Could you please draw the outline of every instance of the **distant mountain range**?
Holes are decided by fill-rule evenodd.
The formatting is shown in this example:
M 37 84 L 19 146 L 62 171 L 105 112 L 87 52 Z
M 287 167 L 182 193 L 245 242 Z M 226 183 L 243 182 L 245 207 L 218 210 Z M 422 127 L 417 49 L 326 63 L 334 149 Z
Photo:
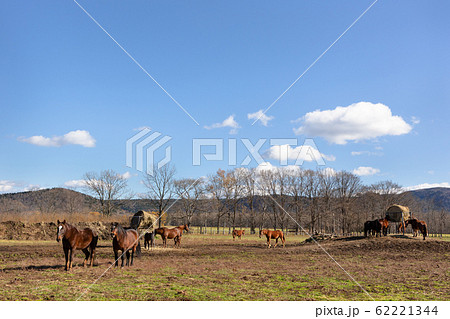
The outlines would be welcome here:
M 418 199 L 433 202 L 434 206 L 438 209 L 443 209 L 450 212 L 450 188 L 440 187 L 436 187 L 438 188 L 433 188 L 416 190 L 408 192 Z
M 98 209 L 97 200 L 91 196 L 75 191 L 63 188 L 53 188 L 34 191 L 16 193 L 0 194 L 0 213 L 16 213 L 30 211 L 52 212 L 53 211 L 63 210 L 67 212 L 74 211 L 94 211 Z M 415 190 L 406 192 L 418 199 L 430 202 L 437 209 L 443 209 L 450 212 L 450 188 L 430 188 L 428 189 Z M 151 200 L 140 199 L 124 200 L 121 210 L 125 212 L 132 213 L 142 210 L 150 211 L 155 210 L 155 206 L 153 205 Z

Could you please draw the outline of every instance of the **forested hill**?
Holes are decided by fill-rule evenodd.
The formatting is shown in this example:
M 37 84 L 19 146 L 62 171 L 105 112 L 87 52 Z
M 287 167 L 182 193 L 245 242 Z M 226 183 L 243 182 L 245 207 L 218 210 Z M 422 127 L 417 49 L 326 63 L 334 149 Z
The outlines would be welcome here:
M 0 194 L 0 213 L 16 213 L 30 211 L 53 212 L 51 211 L 83 212 L 94 211 L 98 209 L 97 203 L 96 199 L 90 196 L 76 191 L 63 188 L 53 188 L 34 191 L 16 193 Z M 433 204 L 435 209 L 443 209 L 450 212 L 450 188 L 431 188 L 411 191 L 406 192 L 420 200 L 423 200 Z M 127 212 L 135 212 L 139 210 L 154 210 L 155 208 L 150 200 L 139 199 L 125 200 L 120 210 Z
M 431 201 L 437 209 L 443 209 L 450 212 L 450 188 L 440 187 L 436 187 L 438 188 L 433 188 L 410 191 L 411 194 L 418 199 L 426 201 Z

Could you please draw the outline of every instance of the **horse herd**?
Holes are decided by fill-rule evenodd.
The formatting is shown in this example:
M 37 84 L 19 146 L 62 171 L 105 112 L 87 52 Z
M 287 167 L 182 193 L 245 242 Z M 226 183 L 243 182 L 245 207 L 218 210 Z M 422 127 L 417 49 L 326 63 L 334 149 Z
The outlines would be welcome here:
M 57 242 L 62 241 L 65 258 L 65 270 L 67 271 L 72 268 L 73 255 L 75 250 L 82 250 L 85 255 L 83 266 L 93 266 L 94 259 L 98 241 L 98 235 L 94 230 L 87 228 L 80 230 L 67 222 L 57 220 Z M 134 256 L 135 252 L 138 258 L 141 254 L 140 237 L 136 229 L 129 227 L 123 227 L 117 223 L 111 223 L 111 235 L 113 239 L 112 243 L 114 254 L 114 266 L 118 267 L 119 252 L 122 252 L 120 256 L 121 260 L 121 266 L 133 266 Z M 155 246 L 155 236 L 160 235 L 163 241 L 163 247 L 167 247 L 167 239 L 174 239 L 174 243 L 175 247 L 181 247 L 181 239 L 184 231 L 189 231 L 188 225 L 182 225 L 174 228 L 161 227 L 156 229 L 152 232 L 146 232 L 144 236 L 144 247 L 148 249 Z M 267 241 L 267 247 L 271 248 L 271 239 L 276 239 L 275 248 L 280 238 L 284 248 L 285 244 L 285 238 L 284 233 L 280 230 L 274 230 L 262 229 L 259 234 L 260 239 L 265 234 Z M 245 233 L 245 230 L 239 230 L 235 229 L 232 234 L 234 241 L 237 236 L 240 240 Z
M 83 266 L 87 265 L 92 266 L 98 241 L 98 235 L 94 230 L 87 228 L 80 230 L 65 221 L 57 221 L 57 242 L 62 241 L 65 258 L 65 270 L 71 269 L 74 250 L 82 250 L 85 255 Z M 119 252 L 122 252 L 120 256 L 121 260 L 121 267 L 123 267 L 126 259 L 126 266 L 132 266 L 135 252 L 138 258 L 141 254 L 140 237 L 136 229 L 129 227 L 123 227 L 117 223 L 111 223 L 111 229 L 112 243 L 114 254 L 114 266 L 118 267 Z M 163 241 L 163 247 L 167 247 L 167 239 L 174 239 L 174 247 L 181 247 L 181 239 L 184 231 L 189 231 L 189 225 L 182 225 L 174 228 L 160 227 L 151 232 L 146 232 L 144 236 L 144 247 L 149 249 L 155 246 L 155 236 L 160 235 Z M 366 221 L 364 224 L 364 236 L 376 236 L 387 235 L 389 227 L 389 219 L 377 219 L 372 221 Z M 402 223 L 398 226 L 397 231 L 404 229 L 410 224 L 414 232 L 414 237 L 417 237 L 419 231 L 422 233 L 424 241 L 427 234 L 427 227 L 426 222 L 411 218 Z M 266 236 L 267 242 L 267 248 L 271 247 L 271 239 L 275 239 L 275 248 L 278 244 L 279 239 L 285 248 L 285 236 L 282 230 L 274 230 L 262 229 L 259 233 L 259 237 Z M 245 230 L 239 230 L 235 229 L 232 233 L 234 242 L 236 237 L 240 239 L 245 234 Z
M 382 235 L 386 236 L 388 232 L 389 226 L 389 220 L 385 218 L 383 219 L 378 219 L 371 221 L 366 221 L 364 224 L 364 236 L 366 237 L 370 235 L 378 237 Z M 424 241 L 427 234 L 428 236 L 427 226 L 426 222 L 415 218 L 411 218 L 402 223 L 401 222 L 397 228 L 397 232 L 404 230 L 409 225 L 411 225 L 413 232 L 413 237 L 417 237 L 419 231 L 422 233 Z

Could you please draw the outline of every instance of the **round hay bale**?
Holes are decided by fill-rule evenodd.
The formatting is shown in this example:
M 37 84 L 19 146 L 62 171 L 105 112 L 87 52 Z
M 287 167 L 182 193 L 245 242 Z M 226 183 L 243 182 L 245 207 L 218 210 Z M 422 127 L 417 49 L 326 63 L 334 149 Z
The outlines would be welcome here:
M 401 222 L 402 220 L 402 215 L 403 217 L 404 222 L 405 221 L 411 218 L 411 213 L 409 208 L 405 206 L 397 205 L 392 205 L 387 209 L 386 214 L 386 219 L 393 222 Z
M 136 229 L 144 229 L 149 231 L 153 231 L 156 226 L 157 217 L 157 213 L 155 212 L 148 212 L 140 210 L 136 213 L 135 213 L 131 219 L 130 226 L 131 228 Z

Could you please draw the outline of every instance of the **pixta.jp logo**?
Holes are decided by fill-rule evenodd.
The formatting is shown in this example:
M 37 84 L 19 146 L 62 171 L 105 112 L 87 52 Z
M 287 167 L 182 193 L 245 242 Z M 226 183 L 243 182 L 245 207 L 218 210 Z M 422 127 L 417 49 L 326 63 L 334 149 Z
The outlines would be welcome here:
M 126 141 L 126 166 L 148 174 L 152 176 L 156 167 L 159 169 L 171 161 L 171 146 L 169 145 L 165 147 L 164 153 L 164 157 L 158 161 L 156 159 L 156 152 L 173 138 L 169 136 L 164 136 L 159 132 L 155 132 L 151 133 L 151 129 L 147 128 L 144 128 Z

